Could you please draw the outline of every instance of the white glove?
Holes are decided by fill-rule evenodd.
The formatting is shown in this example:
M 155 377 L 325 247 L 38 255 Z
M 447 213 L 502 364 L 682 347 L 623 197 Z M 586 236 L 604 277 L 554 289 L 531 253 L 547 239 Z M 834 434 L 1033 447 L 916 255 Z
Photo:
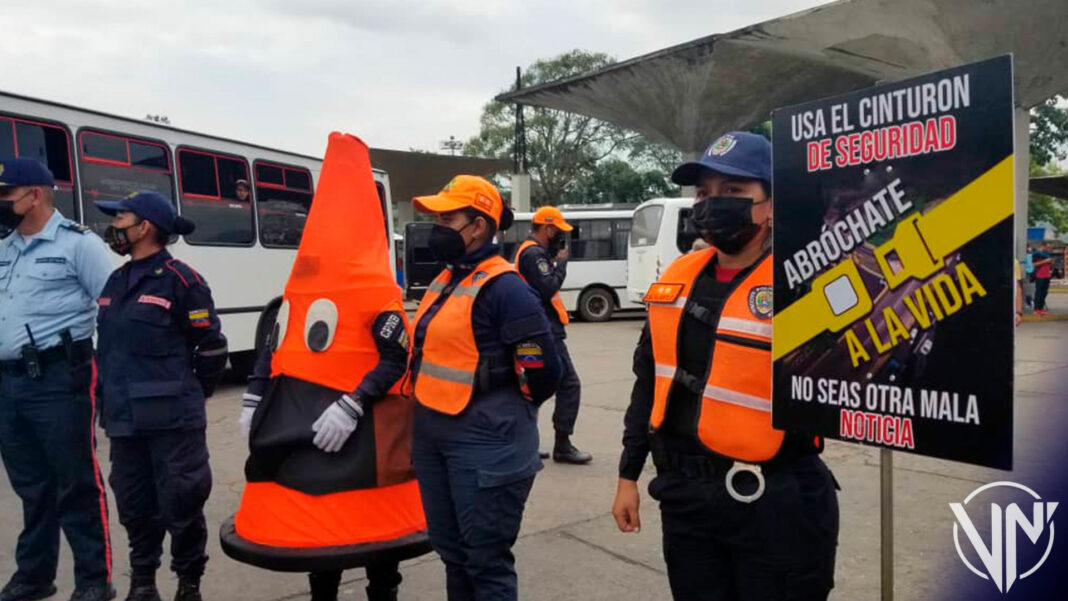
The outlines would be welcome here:
M 356 399 L 346 394 L 341 396 L 337 401 L 326 408 L 312 426 L 312 430 L 316 433 L 313 442 L 317 448 L 327 453 L 331 453 L 339 451 L 357 427 L 359 419 L 363 414 L 362 404 Z
M 243 405 L 238 422 L 239 427 L 242 437 L 247 440 L 249 438 L 252 419 L 258 405 L 261 399 L 260 395 L 256 395 L 246 392 L 243 396 Z

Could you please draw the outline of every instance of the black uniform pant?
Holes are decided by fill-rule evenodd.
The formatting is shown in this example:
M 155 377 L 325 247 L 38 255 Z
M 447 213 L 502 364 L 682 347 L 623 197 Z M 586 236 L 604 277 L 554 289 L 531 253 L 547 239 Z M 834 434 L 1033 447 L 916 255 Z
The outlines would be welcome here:
M 159 568 L 164 536 L 168 532 L 171 537 L 172 570 L 179 576 L 196 577 L 202 575 L 208 558 L 205 549 L 208 535 L 203 509 L 211 491 L 212 479 L 204 429 L 166 432 L 147 436 L 111 438 L 111 455 L 112 468 L 109 480 L 115 494 L 120 522 L 127 530 L 130 547 L 130 563 L 134 578 L 151 575 Z
M 1050 278 L 1039 278 L 1035 280 L 1034 310 L 1046 310 L 1046 301 L 1050 285 Z
M 562 376 L 555 395 L 555 405 L 552 418 L 555 431 L 560 434 L 572 435 L 580 407 L 581 384 L 563 337 L 555 338 L 557 354 L 561 362 Z
M 368 601 L 389 600 L 394 598 L 393 592 L 398 588 L 402 580 L 397 560 L 384 562 L 373 562 L 365 567 L 368 583 L 366 589 Z M 309 574 L 309 580 L 312 597 L 312 601 L 336 601 L 342 574 L 341 570 L 325 572 L 317 572 Z
M 20 373 L 6 372 L 0 374 L 0 452 L 10 483 L 23 504 L 23 530 L 19 536 L 16 551 L 17 569 L 11 581 L 29 584 L 49 584 L 56 576 L 61 528 L 73 551 L 76 587 L 94 586 L 110 581 L 111 560 L 106 495 L 100 471 L 95 458 L 94 405 L 90 395 L 91 363 L 87 358 L 84 363 L 73 367 L 64 360 L 44 365 L 44 379 L 35 381 Z
M 649 493 L 659 501 L 662 515 L 663 547 L 673 599 L 677 601 L 825 600 L 832 588 L 838 529 L 838 508 L 833 475 L 817 456 L 802 458 L 789 468 L 765 474 L 766 489 L 762 497 L 749 504 L 733 500 L 726 491 L 723 474 L 706 476 L 678 471 L 660 473 L 649 485 Z M 745 495 L 756 489 L 745 489 L 746 473 L 735 478 L 737 489 Z

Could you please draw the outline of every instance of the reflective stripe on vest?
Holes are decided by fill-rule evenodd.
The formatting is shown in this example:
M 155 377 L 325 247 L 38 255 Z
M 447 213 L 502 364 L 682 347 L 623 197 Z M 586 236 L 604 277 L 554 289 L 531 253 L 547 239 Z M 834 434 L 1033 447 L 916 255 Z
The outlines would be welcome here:
M 569 316 L 559 291 L 554 293 L 551 303 L 561 323 L 565 326 L 569 324 Z M 538 244 L 537 242 L 528 239 L 521 243 L 516 252 L 514 264 L 516 270 L 520 273 L 520 277 L 526 282 L 527 281 L 520 270 L 520 258 L 523 252 L 527 249 Z
M 772 332 L 771 318 L 761 318 L 750 306 L 750 297 L 756 288 L 766 288 L 769 294 L 772 280 L 772 258 L 769 254 L 728 296 L 719 314 L 709 374 L 702 389 L 695 435 L 711 451 L 742 461 L 759 462 L 772 459 L 781 447 L 784 433 L 771 427 L 771 373 L 772 363 L 770 350 L 737 343 L 739 339 L 753 343 L 770 345 Z M 649 303 L 649 321 L 655 364 L 655 390 L 650 425 L 655 431 L 663 423 L 672 388 L 677 385 L 677 347 L 683 315 L 694 283 L 715 253 L 713 248 L 683 255 L 669 266 L 656 284 L 683 285 L 680 295 L 672 303 Z
M 466 277 L 455 286 L 429 323 L 422 343 L 419 369 L 415 376 L 414 394 L 419 403 L 429 408 L 451 415 L 457 415 L 465 409 L 473 396 L 476 371 L 480 360 L 472 326 L 472 311 L 476 298 L 484 285 L 501 274 L 515 271 L 511 264 L 496 254 L 481 263 Z M 419 306 L 415 319 L 417 325 L 429 309 L 447 288 L 452 274 L 451 269 L 444 269 L 429 286 Z

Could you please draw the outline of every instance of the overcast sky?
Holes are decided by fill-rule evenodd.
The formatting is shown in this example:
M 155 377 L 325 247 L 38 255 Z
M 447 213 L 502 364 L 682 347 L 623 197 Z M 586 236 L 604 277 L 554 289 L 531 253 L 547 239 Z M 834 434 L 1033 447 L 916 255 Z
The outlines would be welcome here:
M 174 126 L 320 156 L 328 132 L 336 129 L 358 134 L 374 147 L 438 151 L 439 142 L 453 135 L 463 140 L 477 133 L 481 107 L 514 79 L 514 68 L 576 48 L 605 52 L 621 60 L 714 33 L 720 33 L 821 4 L 825 0 L 765 0 L 757 2 L 730 0 L 425 0 L 417 2 L 378 0 L 196 0 L 170 3 L 123 0 L 40 0 L 4 4 L 4 41 L 0 46 L 1 90 L 137 118 L 153 112 L 167 115 Z

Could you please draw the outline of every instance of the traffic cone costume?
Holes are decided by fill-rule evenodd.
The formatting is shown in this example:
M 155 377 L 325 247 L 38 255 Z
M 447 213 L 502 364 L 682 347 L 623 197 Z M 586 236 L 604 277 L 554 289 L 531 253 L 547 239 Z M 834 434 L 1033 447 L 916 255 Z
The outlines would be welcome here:
M 372 172 L 367 145 L 354 136 L 332 132 L 311 209 L 275 325 L 270 384 L 252 422 L 246 473 L 247 482 L 237 514 L 222 527 L 221 538 L 224 551 L 237 560 L 278 571 L 313 571 L 361 567 L 374 558 L 406 559 L 429 551 L 424 514 L 410 459 L 413 400 L 401 393 L 399 382 L 385 397 L 367 405 L 355 431 L 338 453 L 323 453 L 313 443 L 312 423 L 343 394 L 352 392 L 377 363 L 379 355 L 371 334 L 372 321 L 383 311 L 403 311 L 401 293 L 391 273 L 383 215 Z

